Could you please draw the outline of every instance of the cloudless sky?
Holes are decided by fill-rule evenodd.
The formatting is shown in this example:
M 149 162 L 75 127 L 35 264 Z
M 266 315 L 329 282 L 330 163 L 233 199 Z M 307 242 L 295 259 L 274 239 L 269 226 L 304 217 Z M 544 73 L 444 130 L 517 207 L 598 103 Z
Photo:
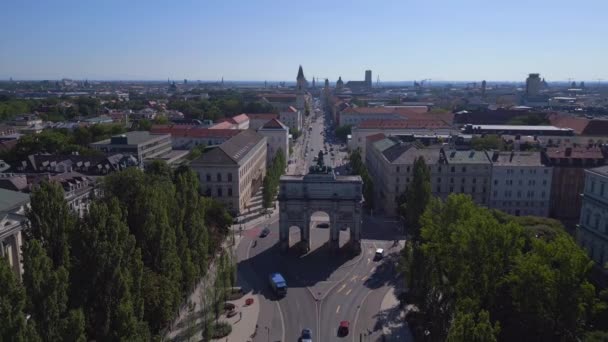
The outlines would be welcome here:
M 0 7 L 0 79 L 56 79 L 63 78 L 161 80 L 167 79 L 218 80 L 294 80 L 300 63 L 307 77 L 329 78 L 333 82 L 340 76 L 345 80 L 363 80 L 365 69 L 373 69 L 373 80 L 390 81 L 422 79 L 445 80 L 508 80 L 523 81 L 529 72 L 538 72 L 549 81 L 578 80 L 608 79 L 608 0 L 388 0 L 346 1 L 324 0 L 295 1 L 245 0 L 72 0 L 7 0 Z

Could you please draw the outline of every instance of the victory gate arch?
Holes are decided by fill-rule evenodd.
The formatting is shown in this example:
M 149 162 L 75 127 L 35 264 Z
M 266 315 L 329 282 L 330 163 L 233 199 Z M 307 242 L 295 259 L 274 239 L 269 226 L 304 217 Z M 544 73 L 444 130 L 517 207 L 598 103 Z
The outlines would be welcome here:
M 300 243 L 305 251 L 310 250 L 310 233 L 311 217 L 314 212 L 323 211 L 329 215 L 330 223 L 330 238 L 329 245 L 332 250 L 338 250 L 340 228 L 346 226 L 350 227 L 350 243 L 356 252 L 360 252 L 362 204 L 363 200 L 362 191 L 363 182 L 360 176 L 337 176 L 330 170 L 326 173 L 313 173 L 302 176 L 288 175 L 280 177 L 280 188 L 278 197 L 280 214 L 279 241 L 281 250 L 285 252 L 289 249 L 289 228 L 296 225 L 300 230 L 301 239 Z

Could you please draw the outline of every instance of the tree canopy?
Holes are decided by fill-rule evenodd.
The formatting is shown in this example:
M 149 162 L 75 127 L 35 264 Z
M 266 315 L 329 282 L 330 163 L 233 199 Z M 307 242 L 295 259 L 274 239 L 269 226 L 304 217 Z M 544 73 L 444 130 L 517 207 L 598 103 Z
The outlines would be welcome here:
M 530 233 L 516 221 L 504 217 L 502 223 L 490 210 L 476 206 L 469 196 L 459 194 L 449 196 L 446 200 L 432 199 L 421 217 L 421 242 L 409 242 L 402 255 L 406 283 L 409 288 L 409 299 L 420 311 L 409 316 L 416 334 L 428 329 L 433 340 L 468 341 L 516 340 L 529 341 L 574 341 L 583 334 L 588 324 L 598 312 L 599 304 L 594 288 L 587 279 L 592 263 L 584 252 L 564 230 L 540 237 Z
M 11 272 L 0 259 L 0 285 L 4 289 L 0 295 L 0 315 L 2 319 L 10 313 L 12 318 L 4 320 L 0 332 L 4 336 L 9 333 L 18 340 L 36 341 L 38 336 L 44 341 L 126 340 L 131 341 L 148 341 L 156 337 L 173 318 L 180 305 L 202 277 L 207 274 L 209 261 L 218 250 L 227 233 L 231 219 L 223 206 L 212 199 L 200 196 L 197 174 L 188 167 L 182 167 L 174 171 L 163 164 L 155 165 L 144 172 L 134 167 L 104 178 L 101 196 L 95 199 L 85 216 L 78 219 L 70 210 L 63 196 L 63 189 L 55 183 L 44 182 L 33 192 L 28 216 L 30 225 L 23 252 L 24 265 L 23 286 L 9 276 Z M 31 317 L 26 325 L 23 312 L 31 313 Z

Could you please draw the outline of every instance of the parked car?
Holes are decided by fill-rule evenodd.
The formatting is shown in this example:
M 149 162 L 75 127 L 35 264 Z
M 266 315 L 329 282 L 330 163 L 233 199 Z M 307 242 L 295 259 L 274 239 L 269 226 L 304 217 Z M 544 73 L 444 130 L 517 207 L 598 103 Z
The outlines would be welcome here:
M 341 321 L 339 325 L 338 332 L 338 336 L 343 337 L 348 335 L 349 333 L 349 321 Z
M 320 228 L 329 228 L 329 224 L 327 223 L 320 223 L 315 227 Z

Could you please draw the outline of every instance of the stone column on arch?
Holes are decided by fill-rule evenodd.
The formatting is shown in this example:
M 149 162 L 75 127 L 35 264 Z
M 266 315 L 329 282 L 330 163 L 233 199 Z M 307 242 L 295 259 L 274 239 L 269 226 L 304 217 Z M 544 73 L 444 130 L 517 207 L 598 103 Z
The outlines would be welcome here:
M 306 252 L 310 251 L 310 234 L 311 214 L 310 209 L 308 203 L 304 204 L 304 209 L 302 215 L 304 215 L 303 224 L 301 228 L 301 246 L 303 251 Z

